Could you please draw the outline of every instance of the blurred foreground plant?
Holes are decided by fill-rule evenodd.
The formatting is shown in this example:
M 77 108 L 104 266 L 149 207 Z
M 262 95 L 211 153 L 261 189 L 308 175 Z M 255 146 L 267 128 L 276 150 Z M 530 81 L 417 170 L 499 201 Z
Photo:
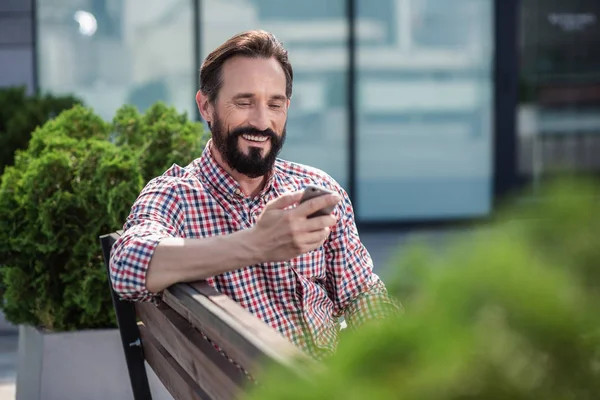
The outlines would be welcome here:
M 115 327 L 114 312 L 108 291 L 108 283 L 99 242 L 99 235 L 120 229 L 133 203 L 145 182 L 175 164 L 185 165 L 199 155 L 206 141 L 201 125 L 158 102 L 143 116 L 126 106 L 119 110 L 112 124 L 105 122 L 90 109 L 78 106 L 64 112 L 35 131 L 27 149 L 17 152 L 15 164 L 5 170 L 0 190 L 0 267 L 2 307 L 8 320 L 16 324 L 27 324 L 54 331 Z
M 411 249 L 408 256 L 397 260 L 398 271 L 388 287 L 405 303 L 405 315 L 344 335 L 337 354 L 326 362 L 326 371 L 313 375 L 308 382 L 298 380 L 281 370 L 271 370 L 261 378 L 263 385 L 251 394 L 251 399 L 412 399 L 416 400 L 457 399 L 596 399 L 600 398 L 600 228 L 600 191 L 594 182 L 569 179 L 545 187 L 537 203 L 510 206 L 489 226 L 460 237 L 441 255 L 422 247 Z M 406 275 L 410 282 L 401 283 Z

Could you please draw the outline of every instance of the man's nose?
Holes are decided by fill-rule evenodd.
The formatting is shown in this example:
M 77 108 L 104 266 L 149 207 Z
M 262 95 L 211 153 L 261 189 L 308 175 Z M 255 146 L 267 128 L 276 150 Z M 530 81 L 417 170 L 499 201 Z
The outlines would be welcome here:
M 268 112 L 267 107 L 263 106 L 258 106 L 253 109 L 250 117 L 249 124 L 258 130 L 263 131 L 270 127 L 270 122 L 268 116 Z

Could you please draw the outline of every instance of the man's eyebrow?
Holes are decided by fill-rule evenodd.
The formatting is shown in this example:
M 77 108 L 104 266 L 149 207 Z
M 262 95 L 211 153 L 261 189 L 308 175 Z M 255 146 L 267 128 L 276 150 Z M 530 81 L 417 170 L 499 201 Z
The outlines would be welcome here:
M 271 99 L 274 100 L 278 100 L 283 101 L 287 100 L 287 97 L 284 95 L 278 94 L 280 95 L 275 95 L 271 96 Z
M 232 98 L 237 99 L 246 99 L 254 97 L 255 96 L 251 93 L 238 93 Z
M 237 93 L 233 98 L 234 100 L 245 99 L 249 99 L 254 97 L 256 96 L 252 93 Z M 284 101 L 288 98 L 284 95 L 280 94 L 276 95 L 272 95 L 269 100 L 275 100 Z

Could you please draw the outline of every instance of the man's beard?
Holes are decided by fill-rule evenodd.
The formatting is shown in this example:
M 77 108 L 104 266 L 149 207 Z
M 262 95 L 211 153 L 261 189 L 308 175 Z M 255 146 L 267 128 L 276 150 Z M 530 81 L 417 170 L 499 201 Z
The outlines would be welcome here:
M 225 128 L 219 117 L 216 114 L 211 127 L 212 137 L 217 149 L 226 163 L 233 169 L 238 172 L 251 178 L 255 178 L 266 175 L 271 171 L 274 166 L 276 159 L 284 144 L 286 135 L 286 126 L 284 126 L 281 137 L 268 127 L 265 131 L 260 131 L 250 126 L 239 127 L 229 132 L 225 132 Z M 263 148 L 250 146 L 248 154 L 246 154 L 240 149 L 239 142 L 240 137 L 245 134 L 259 136 L 267 136 L 270 140 L 270 148 L 267 154 L 262 154 Z

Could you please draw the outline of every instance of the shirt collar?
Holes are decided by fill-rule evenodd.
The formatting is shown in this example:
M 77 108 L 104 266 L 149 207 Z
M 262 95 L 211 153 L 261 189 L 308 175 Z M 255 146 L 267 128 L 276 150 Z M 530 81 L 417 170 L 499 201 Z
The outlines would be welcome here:
M 211 151 L 213 146 L 212 138 L 207 141 L 207 143 L 201 155 L 197 162 L 200 172 L 205 181 L 221 193 L 231 197 L 242 199 L 247 197 L 243 193 L 239 184 L 224 168 L 219 165 L 213 156 Z M 274 166 L 268 176 L 264 187 L 255 198 L 262 198 L 269 197 L 276 191 L 278 179 L 276 179 L 277 173 L 277 166 Z

